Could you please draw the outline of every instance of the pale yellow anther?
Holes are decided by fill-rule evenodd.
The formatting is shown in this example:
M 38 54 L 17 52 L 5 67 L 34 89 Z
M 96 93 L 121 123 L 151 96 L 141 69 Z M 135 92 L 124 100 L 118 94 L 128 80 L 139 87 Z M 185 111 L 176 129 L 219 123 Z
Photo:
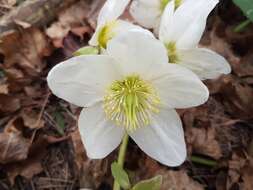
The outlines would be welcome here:
M 103 26 L 100 28 L 98 36 L 98 42 L 99 46 L 105 49 L 107 45 L 107 42 L 115 36 L 115 32 L 114 34 L 113 30 L 117 25 L 117 21 L 112 21 L 108 22 Z
M 108 89 L 105 97 L 104 98 L 104 110 L 107 118 L 114 122 L 118 125 L 125 127 L 129 131 L 133 131 L 140 127 L 145 126 L 150 124 L 150 115 L 159 112 L 160 99 L 152 85 L 146 81 L 141 79 L 138 75 L 130 75 L 119 81 L 114 81 Z

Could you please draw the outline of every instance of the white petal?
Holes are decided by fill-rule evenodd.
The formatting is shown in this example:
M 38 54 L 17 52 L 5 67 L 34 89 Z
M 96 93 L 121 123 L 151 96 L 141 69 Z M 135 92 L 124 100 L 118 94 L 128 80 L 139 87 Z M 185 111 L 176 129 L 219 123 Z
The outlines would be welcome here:
M 163 44 L 152 36 L 145 32 L 135 31 L 130 31 L 116 37 L 111 40 L 108 44 L 107 51 L 109 55 L 113 57 L 119 62 L 121 67 L 124 74 L 129 74 L 136 73 L 142 75 L 147 75 L 151 67 L 155 67 L 158 64 L 167 64 L 168 60 L 167 53 L 166 49 Z
M 155 28 L 159 25 L 160 21 L 161 12 L 160 8 L 160 4 L 158 0 L 148 1 L 144 1 L 137 0 L 133 1 L 130 7 L 130 12 L 133 17 L 137 23 L 138 22 L 141 25 L 148 28 Z
M 109 22 L 117 19 L 124 11 L 130 1 L 131 0 L 107 0 L 103 7 L 102 8 L 99 14 L 98 19 L 98 25 L 105 24 L 107 22 Z
M 181 50 L 180 53 L 180 57 L 181 61 L 180 65 L 181 65 L 191 70 L 196 74 L 198 75 L 200 79 L 214 79 L 218 77 L 222 74 L 228 74 L 231 72 L 231 68 L 229 64 L 225 59 L 225 58 L 218 54 L 213 51 L 207 49 L 201 48 L 194 48 L 196 49 L 188 50 Z
M 110 29 L 112 30 L 109 30 L 113 35 L 115 37 L 120 34 L 130 31 L 140 31 L 145 32 L 150 35 L 152 35 L 153 34 L 149 31 L 144 29 L 137 25 L 132 24 L 132 23 L 121 20 L 117 20 L 115 26 Z M 91 39 L 89 42 L 89 45 L 96 46 L 100 45 L 99 44 L 98 39 L 99 34 L 101 30 L 101 27 L 103 27 L 103 25 L 96 27 L 96 30 Z
M 119 127 L 117 127 L 111 123 L 111 122 L 106 119 L 104 112 L 102 108 L 102 103 L 99 103 L 95 105 L 86 109 L 84 108 L 80 114 L 78 124 L 83 143 L 85 147 L 88 157 L 92 158 L 93 159 L 100 159 L 105 157 L 115 149 L 120 143 L 124 134 L 124 132 L 123 128 Z
M 154 70 L 152 79 L 154 87 L 156 88 L 161 100 L 162 105 L 171 108 L 187 108 L 197 106 L 202 104 L 208 100 L 209 92 L 207 88 L 195 74 L 189 70 L 181 66 L 173 64 L 164 65 Z
M 216 5 L 218 2 L 218 0 L 187 0 L 189 1 L 185 1 L 182 5 L 177 8 L 174 14 L 173 19 L 168 19 L 163 25 L 168 28 L 168 32 L 164 38 L 167 42 L 176 42 L 178 48 L 181 48 L 185 49 L 189 48 L 196 47 L 204 31 L 206 23 L 206 20 L 209 14 Z
M 130 135 L 140 148 L 149 156 L 163 164 L 170 166 L 177 166 L 183 163 L 186 157 L 186 147 L 184 138 L 184 134 L 181 121 L 178 115 L 175 110 L 171 109 L 162 109 L 160 113 L 152 118 L 153 120 L 152 125 L 148 126 L 137 129 L 138 130 L 130 134 Z
M 174 14 L 175 6 L 174 0 L 172 0 L 172 1 L 168 3 L 162 15 L 161 20 L 159 31 L 159 39 L 166 43 L 166 42 L 170 42 L 171 39 L 170 39 L 173 34 L 173 25 L 174 23 L 173 18 Z
M 84 107 L 91 105 L 96 102 L 102 100 L 104 93 L 106 87 L 114 80 L 120 79 L 119 71 L 114 68 L 116 64 L 114 59 L 108 56 L 95 55 L 84 56 L 74 57 L 55 66 L 49 73 L 47 78 L 48 84 L 53 93 L 57 96 L 73 104 Z

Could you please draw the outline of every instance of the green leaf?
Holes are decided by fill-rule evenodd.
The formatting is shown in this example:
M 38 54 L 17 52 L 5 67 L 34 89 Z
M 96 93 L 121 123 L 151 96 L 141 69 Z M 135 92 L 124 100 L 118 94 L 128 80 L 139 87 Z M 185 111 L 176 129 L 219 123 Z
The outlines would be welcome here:
M 247 18 L 249 18 L 253 23 L 253 0 L 233 0 L 234 4 L 238 6 L 243 12 Z
M 99 53 L 99 52 L 98 48 L 90 46 L 86 46 L 84 47 L 83 47 L 79 49 L 73 53 L 74 56 L 87 55 L 95 55 Z
M 111 166 L 111 168 L 112 174 L 114 178 L 120 186 L 124 189 L 129 189 L 131 186 L 128 175 L 124 169 L 116 162 L 113 162 Z
M 53 113 L 53 117 L 54 117 L 57 124 L 57 131 L 62 135 L 64 135 L 64 130 L 66 126 L 65 125 L 65 121 L 63 116 L 61 112 L 57 111 Z
M 162 183 L 162 176 L 160 175 L 155 177 L 154 177 L 150 179 L 141 181 L 134 186 L 131 190 L 160 190 Z

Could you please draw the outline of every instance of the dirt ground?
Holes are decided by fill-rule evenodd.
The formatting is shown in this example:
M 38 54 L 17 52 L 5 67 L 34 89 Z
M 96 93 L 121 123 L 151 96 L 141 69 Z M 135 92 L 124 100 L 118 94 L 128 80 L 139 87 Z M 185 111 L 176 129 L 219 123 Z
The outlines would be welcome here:
M 117 150 L 101 161 L 87 159 L 76 124 L 80 109 L 52 95 L 46 83 L 46 77 L 49 70 L 55 65 L 61 61 L 71 57 L 73 52 L 82 46 L 86 45 L 94 30 L 98 12 L 104 1 L 98 0 L 55 0 L 47 1 L 43 0 L 32 3 L 22 0 L 1 0 L 0 5 L 0 151 L 0 190 L 70 190 L 85 188 L 104 190 L 111 189 L 113 179 L 110 173 L 110 165 L 117 155 Z M 171 168 L 161 165 L 144 154 L 134 142 L 130 141 L 126 158 L 126 167 L 133 182 L 148 178 L 158 174 L 163 175 L 163 185 L 162 190 L 253 190 L 253 72 L 253 24 L 249 25 L 243 32 L 237 33 L 233 32 L 234 27 L 245 19 L 241 11 L 229 0 L 222 0 L 209 17 L 205 32 L 200 45 L 216 51 L 225 57 L 229 62 L 233 70 L 231 74 L 218 79 L 205 81 L 210 91 L 210 97 L 207 103 L 195 108 L 184 110 L 178 110 L 183 121 L 187 143 L 188 157 L 184 164 L 177 168 Z M 123 17 L 129 19 L 130 15 L 126 13 Z

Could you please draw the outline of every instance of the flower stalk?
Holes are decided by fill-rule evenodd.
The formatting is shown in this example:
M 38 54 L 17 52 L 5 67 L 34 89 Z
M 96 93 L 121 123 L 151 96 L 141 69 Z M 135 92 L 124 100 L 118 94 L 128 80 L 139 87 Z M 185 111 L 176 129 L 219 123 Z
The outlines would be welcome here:
M 123 138 L 122 142 L 120 146 L 118 157 L 118 163 L 123 169 L 124 165 L 125 157 L 128 143 L 129 139 L 129 138 L 128 134 L 125 134 Z M 114 181 L 113 190 L 120 190 L 120 186 L 116 181 L 115 179 Z

